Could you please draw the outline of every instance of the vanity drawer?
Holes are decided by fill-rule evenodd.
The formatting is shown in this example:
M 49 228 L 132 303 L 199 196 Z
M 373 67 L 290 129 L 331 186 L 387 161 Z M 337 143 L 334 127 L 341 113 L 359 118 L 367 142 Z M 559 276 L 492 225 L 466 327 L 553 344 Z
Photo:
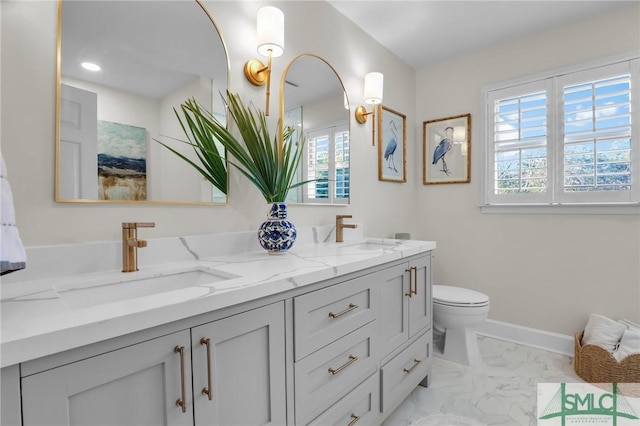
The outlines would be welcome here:
M 331 425 L 335 426 L 360 425 L 369 425 L 378 424 L 377 419 L 379 415 L 379 378 L 378 374 L 374 374 L 345 397 L 339 401 L 309 424 L 309 426 L 322 426 Z
M 332 342 L 346 335 L 372 321 L 375 317 L 376 296 L 373 290 L 373 280 L 375 275 L 370 274 L 352 280 L 294 298 L 295 350 L 296 361 L 301 359 Z
M 431 330 L 420 337 L 381 368 L 381 387 L 382 391 L 381 406 L 381 411 L 386 413 L 396 408 L 399 403 L 430 373 L 431 361 Z
M 304 424 L 317 416 L 353 389 L 377 370 L 377 361 L 375 320 L 296 363 L 294 368 L 295 382 L 296 424 Z

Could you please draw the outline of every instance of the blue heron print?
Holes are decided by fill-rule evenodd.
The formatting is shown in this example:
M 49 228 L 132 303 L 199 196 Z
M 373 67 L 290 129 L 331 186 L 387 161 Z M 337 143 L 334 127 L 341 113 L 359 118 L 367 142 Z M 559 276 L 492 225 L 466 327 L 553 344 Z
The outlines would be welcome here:
M 437 164 L 442 159 L 442 168 L 440 171 L 444 172 L 448 176 L 451 172 L 448 168 L 445 159 L 445 155 L 450 151 L 453 146 L 453 142 L 452 140 L 454 131 L 453 127 L 447 127 L 445 130 L 445 136 L 434 150 L 433 159 L 433 165 Z
M 390 123 L 392 127 L 391 130 L 393 135 L 389 141 L 385 149 L 384 154 L 384 158 L 387 163 L 387 167 L 397 173 L 398 171 L 395 165 L 394 156 L 395 152 L 397 148 L 397 137 L 396 132 L 397 128 L 394 120 L 391 120 Z

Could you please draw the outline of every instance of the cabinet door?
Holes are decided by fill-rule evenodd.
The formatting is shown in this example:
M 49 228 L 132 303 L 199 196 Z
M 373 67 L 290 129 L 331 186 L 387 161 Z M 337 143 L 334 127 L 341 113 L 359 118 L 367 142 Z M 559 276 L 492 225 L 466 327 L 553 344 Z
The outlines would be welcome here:
M 380 287 L 380 299 L 379 319 L 378 324 L 380 328 L 381 354 L 384 356 L 400 346 L 408 339 L 408 303 L 409 281 L 408 264 L 402 264 L 397 266 L 391 267 L 383 270 L 378 273 L 379 279 L 378 284 Z
M 410 284 L 413 288 L 412 296 L 408 298 L 409 308 L 409 336 L 410 338 L 431 325 L 432 315 L 431 280 L 430 256 L 425 256 L 410 262 L 409 269 L 412 276 L 410 279 Z
M 190 405 L 191 397 L 190 358 L 188 354 L 190 340 L 189 331 L 183 331 L 76 362 L 26 377 L 22 378 L 23 425 L 76 425 L 80 426 L 105 425 L 193 425 L 193 417 Z M 182 383 L 186 389 L 187 409 L 185 414 L 175 402 L 182 397 Z M 184 347 L 185 352 L 183 358 L 173 350 L 178 345 Z M 181 358 L 185 374 L 181 375 Z
M 284 316 L 284 304 L 280 302 L 197 327 L 192 329 L 192 342 L 195 425 L 282 425 L 286 423 Z

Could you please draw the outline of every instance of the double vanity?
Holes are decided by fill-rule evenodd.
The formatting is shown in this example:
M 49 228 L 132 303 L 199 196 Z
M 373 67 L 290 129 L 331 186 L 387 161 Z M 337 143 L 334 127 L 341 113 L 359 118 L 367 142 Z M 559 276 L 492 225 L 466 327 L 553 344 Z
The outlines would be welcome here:
M 2 282 L 2 424 L 45 425 L 83 424 L 275 425 L 380 424 L 418 384 L 428 385 L 432 354 L 431 255 L 435 242 L 362 238 L 362 228 L 344 230 L 344 243 L 335 243 L 334 227 L 299 228 L 297 244 L 285 255 L 269 255 L 258 246 L 255 232 L 148 240 L 148 246 L 139 252 L 139 272 L 120 272 L 122 250 L 118 242 L 92 243 L 28 249 L 29 267 Z

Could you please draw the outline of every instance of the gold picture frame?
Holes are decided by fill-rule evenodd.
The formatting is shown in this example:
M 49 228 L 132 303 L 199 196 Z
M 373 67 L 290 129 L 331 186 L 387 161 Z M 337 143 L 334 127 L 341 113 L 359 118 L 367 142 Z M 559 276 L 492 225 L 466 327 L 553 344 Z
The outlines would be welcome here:
M 380 105 L 378 112 L 378 177 L 380 181 L 388 181 L 402 183 L 406 183 L 406 115 L 385 106 Z
M 471 114 L 462 114 L 423 122 L 423 184 L 470 183 L 471 150 Z

